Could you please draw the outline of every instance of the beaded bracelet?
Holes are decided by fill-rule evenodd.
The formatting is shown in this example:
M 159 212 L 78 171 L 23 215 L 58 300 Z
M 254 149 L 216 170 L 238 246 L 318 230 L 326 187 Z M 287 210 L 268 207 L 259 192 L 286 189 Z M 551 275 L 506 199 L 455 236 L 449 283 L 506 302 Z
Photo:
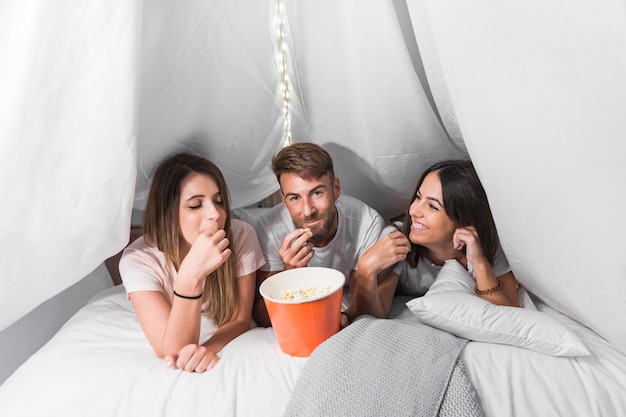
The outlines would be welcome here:
M 503 286 L 502 281 L 498 279 L 497 278 L 498 284 L 498 285 L 492 288 L 490 288 L 486 290 L 479 290 L 477 286 L 475 288 L 475 293 L 480 296 L 488 295 L 496 292 L 501 290 Z
M 200 295 L 194 296 L 188 296 L 182 295 L 178 293 L 174 290 L 173 292 L 175 296 L 185 299 L 192 300 L 196 300 L 201 298 L 203 294 L 203 293 L 198 294 Z

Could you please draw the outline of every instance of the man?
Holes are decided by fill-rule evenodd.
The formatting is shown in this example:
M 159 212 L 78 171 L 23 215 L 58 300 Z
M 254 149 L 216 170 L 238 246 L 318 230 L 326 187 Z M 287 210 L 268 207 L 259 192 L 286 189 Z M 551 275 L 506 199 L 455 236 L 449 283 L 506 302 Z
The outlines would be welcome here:
M 272 160 L 272 168 L 280 185 L 282 202 L 257 220 L 255 227 L 267 263 L 257 273 L 257 292 L 253 316 L 258 324 L 266 327 L 271 325 L 264 302 L 258 291 L 258 286 L 268 277 L 286 269 L 313 266 L 333 268 L 343 272 L 349 287 L 349 297 L 344 293 L 342 328 L 359 314 L 357 306 L 357 263 L 362 254 L 377 241 L 384 226 L 383 218 L 373 209 L 357 199 L 341 194 L 340 181 L 334 176 L 333 162 L 329 154 L 319 146 L 311 143 L 299 142 L 281 149 Z

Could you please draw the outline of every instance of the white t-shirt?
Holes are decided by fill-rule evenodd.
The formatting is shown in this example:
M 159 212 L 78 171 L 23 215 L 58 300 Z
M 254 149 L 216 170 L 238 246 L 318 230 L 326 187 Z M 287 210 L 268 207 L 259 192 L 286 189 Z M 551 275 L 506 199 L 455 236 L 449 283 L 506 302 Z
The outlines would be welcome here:
M 123 284 L 128 294 L 138 291 L 157 291 L 163 292 L 171 305 L 177 273 L 172 264 L 166 264 L 164 254 L 154 246 L 147 245 L 143 235 L 137 239 L 124 250 L 119 266 Z M 231 219 L 232 245 L 236 258 L 234 262 L 234 277 L 241 277 L 257 271 L 265 262 L 255 231 L 251 226 L 241 220 Z
M 356 270 L 358 261 L 362 254 L 377 241 L 384 226 L 384 220 L 375 210 L 356 198 L 341 195 L 336 202 L 338 214 L 338 226 L 337 233 L 329 244 L 324 247 L 314 247 L 315 254 L 307 266 L 332 268 L 342 272 L 346 278 L 346 282 L 352 270 Z M 284 265 L 279 254 L 279 250 L 285 236 L 296 228 L 287 209 L 283 204 L 279 204 L 257 219 L 255 228 L 267 263 L 260 269 L 264 271 L 284 271 Z

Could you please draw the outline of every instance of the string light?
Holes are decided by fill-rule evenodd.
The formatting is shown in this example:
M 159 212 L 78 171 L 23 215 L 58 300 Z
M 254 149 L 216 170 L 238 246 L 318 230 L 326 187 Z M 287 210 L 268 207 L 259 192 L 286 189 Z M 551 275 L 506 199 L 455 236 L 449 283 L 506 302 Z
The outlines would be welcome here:
M 291 115 L 290 110 L 291 106 L 290 97 L 290 82 L 288 74 L 288 52 L 285 40 L 285 20 L 286 18 L 283 0 L 276 0 L 276 14 L 277 36 L 277 47 L 278 51 L 277 58 L 277 65 L 280 75 L 280 87 L 282 99 L 282 111 L 284 119 L 283 129 L 284 139 L 284 145 L 287 146 L 291 143 L 292 138 L 291 133 Z

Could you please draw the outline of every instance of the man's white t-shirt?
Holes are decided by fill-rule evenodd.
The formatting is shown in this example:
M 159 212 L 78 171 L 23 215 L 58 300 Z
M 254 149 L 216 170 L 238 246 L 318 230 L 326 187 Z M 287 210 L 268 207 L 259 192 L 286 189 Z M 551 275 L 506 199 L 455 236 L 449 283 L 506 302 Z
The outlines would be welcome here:
M 384 226 L 384 221 L 378 212 L 358 199 L 345 195 L 341 195 L 336 202 L 338 214 L 338 226 L 337 233 L 329 244 L 324 247 L 314 247 L 315 254 L 307 266 L 332 268 L 342 272 L 346 278 L 346 282 L 352 270 L 356 270 L 358 261 L 362 254 L 377 241 Z M 285 236 L 296 228 L 286 207 L 281 203 L 257 219 L 255 228 L 267 263 L 259 269 L 266 271 L 284 271 L 284 265 L 279 254 L 279 250 Z

